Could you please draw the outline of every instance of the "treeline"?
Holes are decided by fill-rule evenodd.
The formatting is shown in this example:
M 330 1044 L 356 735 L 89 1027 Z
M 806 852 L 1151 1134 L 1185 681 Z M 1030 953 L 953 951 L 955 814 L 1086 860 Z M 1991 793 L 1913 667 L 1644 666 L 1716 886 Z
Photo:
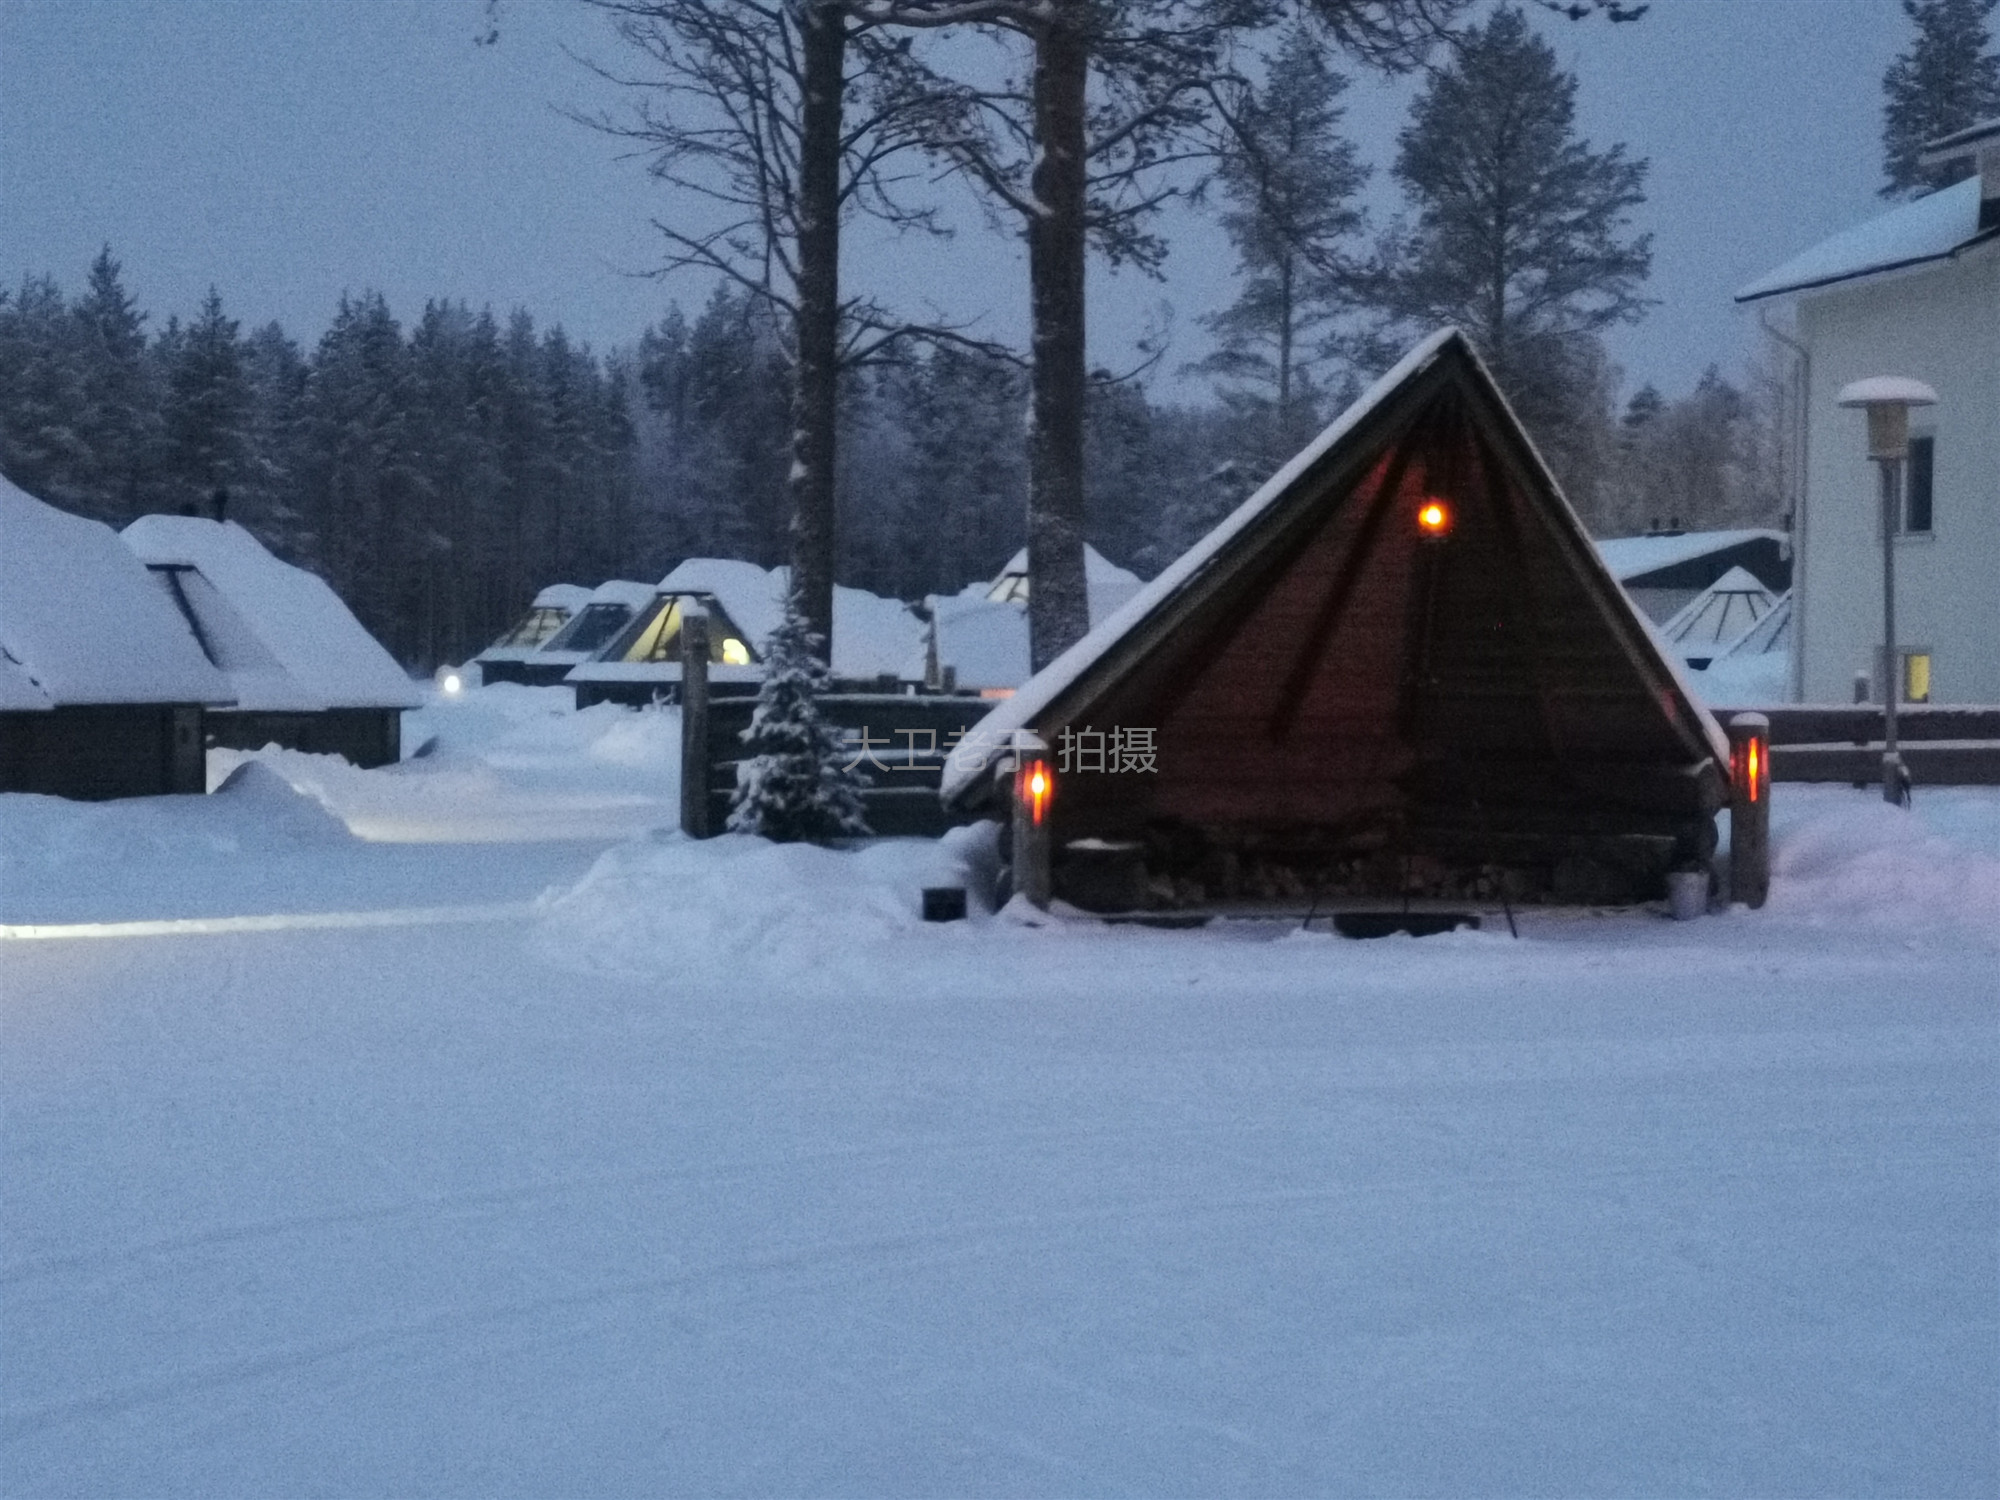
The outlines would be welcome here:
M 187 324 L 172 317 L 151 337 L 108 249 L 93 263 L 83 295 L 69 301 L 51 277 L 31 277 L 0 299 L 0 470 L 39 498 L 119 527 L 145 512 L 208 511 L 220 492 L 229 511 L 280 554 L 325 576 L 399 659 L 418 667 L 461 655 L 494 632 L 538 585 L 556 578 L 599 578 L 627 570 L 644 552 L 634 506 L 635 434 L 629 361 L 603 360 L 519 311 L 505 322 L 455 303 L 432 302 L 406 331 L 377 293 L 346 298 L 309 353 L 274 322 L 244 335 L 214 290 Z
M 0 294 L 0 471 L 43 499 L 119 527 L 144 512 L 202 510 L 226 490 L 229 512 L 282 555 L 325 576 L 399 658 L 419 669 L 471 654 L 545 582 L 659 577 L 686 555 L 735 555 L 769 565 L 787 560 L 790 373 L 778 323 L 756 299 L 719 290 L 693 320 L 673 310 L 629 349 L 601 356 L 520 310 L 507 317 L 433 300 L 406 329 L 376 293 L 346 298 L 309 351 L 275 322 L 244 335 L 215 292 L 187 323 L 171 317 L 151 335 L 107 249 L 74 299 L 47 275 Z M 990 575 L 1024 539 L 1026 375 L 1016 364 L 948 345 L 850 373 L 843 392 L 838 573 L 843 582 L 912 600 Z M 1583 453 L 1585 517 L 1600 533 L 1775 520 L 1785 488 L 1781 379 L 1745 394 L 1712 371 L 1689 396 L 1669 402 L 1647 386 L 1617 415 L 1606 382 Z M 1091 542 L 1144 576 L 1158 571 L 1258 485 L 1273 464 L 1269 407 L 1255 402 L 1157 403 L 1142 383 L 1101 378 L 1092 385 L 1086 430 Z M 1305 392 L 1304 428 L 1329 418 L 1346 392 Z

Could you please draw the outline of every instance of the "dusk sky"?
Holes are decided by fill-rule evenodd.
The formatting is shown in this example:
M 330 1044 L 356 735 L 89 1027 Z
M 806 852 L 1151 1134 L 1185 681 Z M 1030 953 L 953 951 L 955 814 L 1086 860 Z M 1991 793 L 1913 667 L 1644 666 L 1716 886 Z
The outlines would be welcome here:
M 603 349 L 630 341 L 674 299 L 693 311 L 709 292 L 699 279 L 646 280 L 660 253 L 649 219 L 683 212 L 614 143 L 563 116 L 619 101 L 563 49 L 623 62 L 603 17 L 570 0 L 504 0 L 498 45 L 474 45 L 485 19 L 480 0 L 0 0 L 0 279 L 48 271 L 74 293 L 99 245 L 109 242 L 154 324 L 191 312 L 211 282 L 246 327 L 274 317 L 308 343 L 326 326 L 343 289 L 379 288 L 406 322 L 434 295 L 528 310 Z M 1880 211 L 1880 78 L 1908 31 L 1895 0 L 1658 0 L 1639 25 L 1536 21 L 1581 80 L 1580 125 L 1594 145 L 1620 141 L 1653 164 L 1641 226 L 1654 232 L 1653 311 L 1611 340 L 1630 387 L 1648 379 L 1677 394 L 1712 361 L 1734 371 L 1752 345 L 1753 316 L 1731 306 L 1735 288 L 1826 234 Z M 847 282 L 913 312 L 940 312 L 998 338 L 1018 339 L 1025 320 L 1025 271 L 1018 248 L 967 208 L 948 244 L 856 237 Z M 1232 255 L 1218 228 L 1194 212 L 1176 215 L 1166 280 L 1094 274 L 1092 362 L 1118 367 L 1131 361 L 1134 336 L 1171 307 L 1172 349 L 1155 382 L 1159 397 L 1194 398 L 1200 387 L 1175 373 L 1207 347 L 1198 319 L 1229 299 Z M 1380 215 L 1396 207 L 1386 170 L 1412 87 L 1362 80 L 1350 93 L 1349 129 L 1379 173 L 1371 198 Z

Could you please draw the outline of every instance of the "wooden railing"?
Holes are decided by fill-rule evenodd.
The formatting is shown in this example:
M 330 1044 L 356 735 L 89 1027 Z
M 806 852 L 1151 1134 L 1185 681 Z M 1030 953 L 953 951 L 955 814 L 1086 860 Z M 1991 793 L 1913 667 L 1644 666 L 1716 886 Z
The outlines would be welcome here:
M 1777 781 L 1866 783 L 1879 777 L 1885 725 L 1882 705 L 1804 705 L 1755 706 L 1770 720 L 1772 777 Z M 1899 751 L 1915 785 L 2000 785 L 2000 706 L 1964 705 L 1903 705 L 1898 712 Z M 1715 717 L 1725 725 L 1741 708 L 1715 709 Z

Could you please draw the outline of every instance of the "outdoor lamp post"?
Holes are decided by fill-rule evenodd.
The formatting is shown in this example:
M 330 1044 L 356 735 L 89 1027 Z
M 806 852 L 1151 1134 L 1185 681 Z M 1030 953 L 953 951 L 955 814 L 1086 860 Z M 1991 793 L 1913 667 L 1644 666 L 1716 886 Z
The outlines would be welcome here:
M 1840 407 L 1864 409 L 1867 415 L 1868 455 L 1878 466 L 1883 560 L 1883 663 L 1885 722 L 1882 785 L 1884 800 L 1902 806 L 1908 799 L 1908 778 L 1898 750 L 1897 709 L 1902 686 L 1895 627 L 1895 538 L 1900 529 L 1901 473 L 1908 450 L 1910 408 L 1936 404 L 1937 396 L 1931 387 L 1910 378 L 1883 376 L 1859 380 L 1844 387 L 1837 398 Z

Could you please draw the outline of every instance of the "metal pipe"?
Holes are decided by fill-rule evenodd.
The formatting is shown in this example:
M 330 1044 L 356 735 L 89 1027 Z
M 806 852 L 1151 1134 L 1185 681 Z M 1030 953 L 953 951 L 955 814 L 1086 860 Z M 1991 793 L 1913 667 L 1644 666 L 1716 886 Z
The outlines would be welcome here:
M 1895 547 L 1899 518 L 1901 459 L 1893 457 L 1879 458 L 1881 496 L 1883 563 L 1883 692 L 1885 711 L 1885 733 L 1882 763 L 1882 791 L 1884 800 L 1899 806 L 1903 801 L 1903 775 L 1899 752 L 1897 710 L 1903 681 L 1898 651 L 1895 614 Z
M 1794 701 L 1805 702 L 1806 598 L 1805 583 L 1808 518 L 1809 460 L 1811 384 L 1811 352 L 1808 346 L 1776 328 L 1768 319 L 1768 307 L 1759 304 L 1758 322 L 1765 333 L 1795 354 L 1799 362 L 1799 409 L 1796 438 L 1797 466 L 1792 531 L 1792 655 L 1790 687 Z

